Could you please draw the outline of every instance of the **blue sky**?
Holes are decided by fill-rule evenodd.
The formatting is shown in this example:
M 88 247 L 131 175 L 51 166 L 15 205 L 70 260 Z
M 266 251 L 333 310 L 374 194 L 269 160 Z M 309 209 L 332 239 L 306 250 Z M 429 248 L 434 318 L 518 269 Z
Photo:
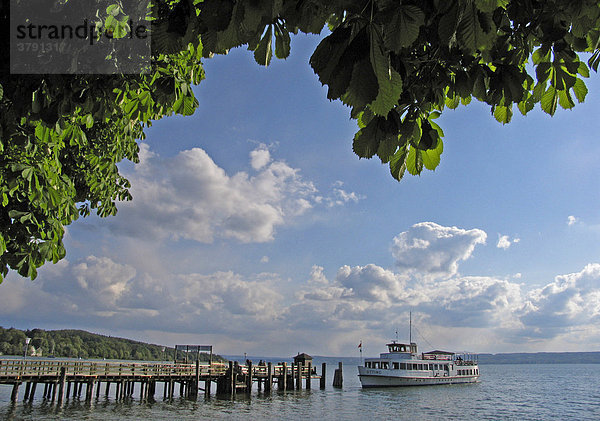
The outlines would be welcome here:
M 34 283 L 11 273 L 1 287 L 0 318 L 4 327 L 76 328 L 168 345 L 179 343 L 213 344 L 219 353 L 287 356 L 299 351 L 317 355 L 355 355 L 361 340 L 367 354 L 377 354 L 398 329 L 400 339 L 408 339 L 408 313 L 412 310 L 420 346 L 477 352 L 600 351 L 600 237 L 597 134 L 598 84 L 593 73 L 586 102 L 550 118 L 538 108 L 524 118 L 517 115 L 508 126 L 495 122 L 487 106 L 478 103 L 445 112 L 439 121 L 445 132 L 445 147 L 439 169 L 396 182 L 379 160 L 358 160 L 351 146 L 356 127 L 344 105 L 330 101 L 307 62 L 320 38 L 302 35 L 293 38 L 291 57 L 266 69 L 254 64 L 251 53 L 242 49 L 205 61 L 206 79 L 195 89 L 201 105 L 192 117 L 167 117 L 148 130 L 139 165 L 124 163 L 120 167 L 132 182 L 133 202 L 119 205 L 119 215 L 108 219 L 84 218 L 67 228 L 67 257 L 60 264 L 44 266 Z

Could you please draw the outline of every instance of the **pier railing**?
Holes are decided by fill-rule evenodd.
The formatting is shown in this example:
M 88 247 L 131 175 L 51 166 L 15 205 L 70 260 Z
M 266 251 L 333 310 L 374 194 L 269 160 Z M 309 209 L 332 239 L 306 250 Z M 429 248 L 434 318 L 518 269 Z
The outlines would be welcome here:
M 191 376 L 196 374 L 196 364 L 174 363 L 156 363 L 146 362 L 142 363 L 130 362 L 118 362 L 63 360 L 8 359 L 0 360 L 0 378 L 7 379 L 13 378 L 53 376 L 58 376 L 64 366 L 67 376 L 80 376 L 103 377 L 123 376 L 150 377 Z M 222 375 L 228 367 L 222 363 L 200 363 L 198 373 L 201 377 Z
M 0 378 L 4 379 L 30 377 L 58 376 L 63 366 L 67 376 L 109 377 L 122 376 L 148 377 L 191 376 L 196 374 L 196 365 L 180 363 L 124 362 L 61 360 L 13 359 L 0 360 Z M 198 373 L 200 377 L 223 375 L 227 369 L 227 364 L 213 362 L 212 365 L 207 363 L 200 363 Z M 289 375 L 298 374 L 298 365 L 273 365 L 271 376 L 282 376 L 284 371 Z M 255 365 L 251 367 L 252 375 L 257 377 L 268 376 L 268 365 Z M 302 376 L 306 377 L 312 374 L 307 366 L 302 366 Z M 244 365 L 239 366 L 240 373 L 248 374 L 248 367 Z

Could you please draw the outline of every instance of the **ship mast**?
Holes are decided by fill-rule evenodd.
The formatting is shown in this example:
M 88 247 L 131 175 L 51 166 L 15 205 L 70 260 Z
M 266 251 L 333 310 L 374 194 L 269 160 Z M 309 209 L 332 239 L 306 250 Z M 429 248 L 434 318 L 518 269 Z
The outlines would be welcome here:
M 409 312 L 409 343 L 412 344 L 412 312 Z

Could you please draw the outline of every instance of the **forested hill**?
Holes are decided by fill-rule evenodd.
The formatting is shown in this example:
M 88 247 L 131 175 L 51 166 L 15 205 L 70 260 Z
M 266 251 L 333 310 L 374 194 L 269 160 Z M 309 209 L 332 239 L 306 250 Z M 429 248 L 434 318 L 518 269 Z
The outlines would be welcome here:
M 512 353 L 490 354 L 478 354 L 478 360 L 480 364 L 570 364 L 600 363 L 600 352 L 540 352 L 538 353 Z
M 81 330 L 50 330 L 34 329 L 25 331 L 13 328 L 7 329 L 0 327 L 0 355 L 23 355 L 25 351 L 25 341 L 27 337 L 31 338 L 26 355 L 43 357 L 100 358 L 129 360 L 160 361 L 164 360 L 171 361 L 175 359 L 174 347 L 165 347 L 161 345 L 149 344 L 132 340 L 101 335 L 96 334 Z M 201 361 L 208 361 L 210 355 L 203 353 L 199 355 Z M 220 357 L 213 355 L 213 361 L 224 360 Z M 178 359 L 184 359 L 183 353 L 179 352 Z

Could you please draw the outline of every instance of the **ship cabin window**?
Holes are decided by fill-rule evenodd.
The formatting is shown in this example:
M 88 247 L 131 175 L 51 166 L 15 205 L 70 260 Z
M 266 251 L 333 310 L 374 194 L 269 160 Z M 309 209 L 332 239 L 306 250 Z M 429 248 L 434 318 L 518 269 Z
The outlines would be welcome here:
M 407 364 L 405 363 L 400 363 L 400 369 L 405 370 L 407 369 Z
M 365 366 L 366 368 L 370 368 L 371 367 L 371 363 L 369 362 L 365 362 Z
M 407 346 L 402 344 L 388 344 L 389 352 L 408 352 L 407 350 Z
M 397 369 L 395 370 L 399 369 L 399 363 L 395 362 L 393 364 L 393 369 Z
M 433 370 L 434 368 L 433 369 L 433 364 L 429 364 L 429 370 Z
M 388 369 L 388 362 L 381 362 L 381 368 L 384 369 Z

